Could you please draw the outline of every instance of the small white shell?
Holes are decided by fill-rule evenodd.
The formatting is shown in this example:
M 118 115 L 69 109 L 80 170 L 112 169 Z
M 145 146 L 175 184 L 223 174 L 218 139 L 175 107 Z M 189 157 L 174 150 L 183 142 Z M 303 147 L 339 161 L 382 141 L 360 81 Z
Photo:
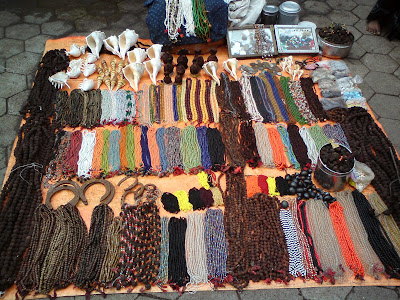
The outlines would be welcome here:
M 86 37 L 86 39 L 87 45 L 90 49 L 93 54 L 98 58 L 102 47 L 103 45 L 103 41 L 106 37 L 105 33 L 100 31 L 95 31 Z
M 141 48 L 135 48 L 134 50 L 130 51 L 127 52 L 128 61 L 131 63 L 142 63 L 146 58 L 146 50 Z
M 115 55 L 120 56 L 119 50 L 118 39 L 114 34 L 103 41 L 104 45 L 107 50 L 111 52 Z
M 87 47 L 87 45 L 84 45 L 80 47 L 80 51 L 82 55 L 84 55 L 86 51 Z
M 68 84 L 67 85 L 67 80 L 69 79 L 68 75 L 64 72 L 61 71 L 49 77 L 49 80 L 54 87 L 60 89 L 61 89 L 65 86 L 64 85 L 68 86 L 68 88 L 70 88 Z
M 153 45 L 147 49 L 146 53 L 150 59 L 156 58 L 160 59 L 161 57 L 161 52 L 163 45 L 159 44 L 155 44 Z
M 223 67 L 236 81 L 238 80 L 236 72 L 237 72 L 237 64 L 238 62 L 236 58 L 230 58 L 223 62 Z
M 157 85 L 157 76 L 161 68 L 162 64 L 160 59 L 158 58 L 153 58 L 153 59 L 146 61 L 143 63 L 145 68 L 149 75 L 151 80 L 152 80 L 153 84 Z
M 130 84 L 131 87 L 136 91 L 138 91 L 138 85 L 140 81 L 140 79 L 144 72 L 144 67 L 142 63 L 132 63 L 128 65 L 122 70 L 125 78 L 127 79 Z
M 86 59 L 86 63 L 90 64 L 96 62 L 98 59 L 94 54 L 90 53 L 88 53 Z
M 68 55 L 74 57 L 78 57 L 82 54 L 81 53 L 79 45 L 75 44 L 72 44 L 70 47 L 70 51 L 67 52 Z
M 139 36 L 134 30 L 126 29 L 125 31 L 121 33 L 118 37 L 119 49 L 120 54 L 120 58 L 125 59 L 125 55 L 131 47 L 135 45 L 139 37 Z
M 215 61 L 208 61 L 210 62 L 206 62 L 203 66 L 203 68 L 206 74 L 213 78 L 213 80 L 215 80 L 218 86 L 220 85 L 220 81 L 217 75 L 217 71 L 218 65 Z
M 79 88 L 83 91 L 89 91 L 93 89 L 95 85 L 94 81 L 91 79 L 85 78 L 82 83 L 79 84 Z
M 69 67 L 71 69 L 78 69 L 76 68 L 80 69 L 82 66 L 82 59 L 73 59 L 75 60 L 70 60 Z
M 95 64 L 85 64 L 83 67 L 83 74 L 86 78 L 87 77 L 91 75 L 95 72 L 97 68 Z
M 81 69 L 79 68 L 74 68 L 69 70 L 65 73 L 70 77 L 68 78 L 77 78 L 79 77 L 81 73 Z

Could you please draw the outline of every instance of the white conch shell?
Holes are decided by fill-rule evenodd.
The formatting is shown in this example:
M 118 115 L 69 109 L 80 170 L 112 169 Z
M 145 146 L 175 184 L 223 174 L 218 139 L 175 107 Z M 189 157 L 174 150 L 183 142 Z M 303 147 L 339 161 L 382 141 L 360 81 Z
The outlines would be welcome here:
M 64 85 L 68 86 L 68 88 L 70 88 L 68 84 L 67 85 L 67 80 L 69 79 L 68 75 L 64 72 L 61 71 L 49 77 L 49 80 L 53 86 L 59 89 L 61 89 L 65 86 Z
M 82 83 L 79 84 L 79 88 L 83 91 L 89 91 L 93 89 L 95 85 L 94 80 L 86 78 L 85 78 Z
M 217 75 L 217 71 L 218 65 L 215 61 L 208 61 L 210 62 L 206 62 L 203 66 L 203 68 L 206 74 L 213 78 L 213 80 L 215 80 L 218 86 L 220 85 L 220 81 Z
M 160 59 L 158 58 L 153 58 L 153 59 L 146 61 L 143 63 L 145 68 L 149 75 L 151 80 L 152 80 L 153 84 L 157 85 L 157 76 L 161 68 L 162 64 Z
M 83 67 L 83 74 L 86 78 L 87 77 L 91 75 L 95 72 L 97 68 L 95 64 L 85 64 Z
M 88 46 L 93 54 L 98 58 L 102 47 L 103 45 L 103 41 L 106 37 L 105 33 L 100 31 L 95 31 L 86 37 L 86 41 Z
M 99 59 L 92 53 L 88 53 L 86 59 L 86 63 L 90 64 L 95 62 Z
M 148 57 L 151 59 L 157 58 L 160 59 L 161 57 L 161 52 L 163 45 L 159 44 L 155 44 L 148 48 L 146 52 Z
M 131 87 L 136 91 L 138 90 L 138 85 L 140 81 L 140 79 L 144 72 L 144 65 L 141 63 L 132 63 L 128 65 L 122 70 L 125 77 L 128 81 L 129 82 Z
M 75 44 L 72 44 L 70 47 L 70 51 L 67 52 L 68 55 L 74 57 L 78 57 L 82 54 L 81 53 L 79 45 Z
M 131 47 L 135 45 L 139 37 L 139 36 L 134 30 L 126 29 L 125 31 L 121 33 L 118 37 L 119 49 L 120 54 L 120 58 L 125 59 L 125 55 Z
M 120 55 L 119 50 L 118 39 L 114 34 L 103 41 L 104 45 L 107 50 L 111 52 L 115 55 L 121 56 Z
M 69 78 L 77 78 L 79 77 L 81 73 L 81 69 L 79 68 L 71 68 L 70 70 L 65 73 L 67 74 Z
M 127 52 L 127 57 L 129 62 L 132 63 L 142 63 L 146 58 L 146 50 L 141 48 L 135 48 L 134 50 L 130 51 Z
M 238 80 L 236 72 L 237 72 L 237 64 L 238 62 L 236 58 L 230 58 L 223 62 L 223 67 L 236 81 Z

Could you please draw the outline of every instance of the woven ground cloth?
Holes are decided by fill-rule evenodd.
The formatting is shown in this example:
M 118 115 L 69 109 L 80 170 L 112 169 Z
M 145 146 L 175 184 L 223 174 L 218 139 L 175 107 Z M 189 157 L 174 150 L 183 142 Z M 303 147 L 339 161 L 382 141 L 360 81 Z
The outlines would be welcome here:
M 178 190 L 184 190 L 189 191 L 192 187 L 201 188 L 197 176 L 193 175 L 186 175 L 172 176 L 165 178 L 159 178 L 155 176 L 140 177 L 140 182 L 144 184 L 150 183 L 154 184 L 163 192 L 174 192 Z M 269 284 L 262 282 L 255 283 L 251 281 L 246 290 L 258 289 L 297 288 L 332 286 L 328 281 L 320 284 L 312 280 L 304 281 L 298 278 L 286 284 L 273 282 Z M 86 194 L 89 204 L 85 205 L 80 201 L 77 206 L 88 228 L 90 227 L 90 220 L 93 209 L 98 204 L 98 200 L 90 200 L 93 199 L 99 199 L 103 194 L 105 190 L 103 186 L 96 185 L 96 187 L 90 187 Z M 379 280 L 366 276 L 363 281 L 351 277 L 350 280 L 340 283 L 336 283 L 335 286 L 400 286 L 400 280 L 384 278 L 384 276 Z M 53 49 L 69 49 L 70 45 L 75 43 L 81 46 L 86 44 L 85 37 L 69 37 L 56 40 L 48 40 L 45 47 L 44 53 Z M 124 176 L 116 176 L 108 179 L 116 188 L 116 192 L 110 206 L 113 210 L 115 215 L 119 215 L 121 209 L 120 200 L 126 186 L 117 187 L 117 184 Z M 252 169 L 247 166 L 244 171 L 246 175 L 265 175 L 269 177 L 285 176 L 287 172 L 293 174 L 297 170 L 291 169 L 282 172 L 277 169 L 272 169 L 262 168 Z M 67 191 L 63 191 L 53 196 L 52 201 L 53 209 L 65 203 L 65 199 L 71 199 L 72 192 Z M 57 291 L 57 297 L 85 295 L 85 291 L 71 286 Z M 223 69 L 222 62 L 228 58 L 228 52 L 226 47 L 220 47 L 217 53 L 218 61 L 218 78 Z M 183 217 L 187 214 L 183 211 L 173 215 L 165 211 L 162 206 L 159 198 L 157 202 L 160 209 L 160 216 L 179 217 Z M 83 80 L 82 74 L 78 79 L 67 81 L 72 89 L 63 88 L 69 91 L 78 87 Z M 145 71 L 139 85 L 139 91 L 144 84 L 150 85 L 151 81 L 148 74 Z M 6 292 L 5 299 L 11 299 L 15 298 L 16 292 L 16 286 L 15 285 Z M 7 179 L 15 160 L 13 153 L 9 159 L 5 180 Z M 114 288 L 105 290 L 106 294 L 121 293 L 126 293 L 128 289 L 117 290 Z M 257 59 L 239 60 L 238 67 L 243 64 L 249 65 L 252 61 L 256 63 Z M 212 290 L 211 285 L 208 284 L 198 287 L 198 291 Z M 108 62 L 110 62 L 113 56 L 104 54 L 100 56 Z M 130 289 L 130 293 L 139 293 L 142 286 L 140 285 L 134 289 Z M 153 286 L 149 292 L 162 292 L 157 286 Z M 162 69 L 157 76 L 157 80 L 162 80 L 164 75 Z M 374 190 L 370 185 L 363 194 L 369 194 Z M 231 285 L 227 284 L 222 290 L 235 290 Z M 210 79 L 202 71 L 199 79 Z M 26 298 L 41 298 L 46 297 L 43 295 L 29 296 Z M 304 59 L 305 55 L 298 55 L 293 58 L 299 60 Z M 190 76 L 189 70 L 185 71 L 184 79 Z M 42 188 L 43 198 L 46 197 L 47 190 Z M 97 72 L 89 77 L 96 81 Z M 179 123 L 174 125 L 182 128 L 186 125 Z M 225 188 L 224 177 L 221 182 L 222 188 Z M 190 67 L 193 56 L 188 56 Z M 112 129 L 116 129 L 119 127 L 106 126 L 106 128 Z M 149 45 L 151 41 L 143 40 L 143 43 Z M 132 90 L 128 84 L 123 89 Z M 275 125 L 270 124 L 265 124 L 267 128 Z M 174 54 L 174 62 L 178 56 Z M 319 122 L 320 126 L 327 124 Z M 202 55 L 206 59 L 208 54 Z M 154 123 L 155 128 L 160 126 Z M 128 202 L 133 200 L 128 197 Z M 240 71 L 238 71 L 238 77 L 240 77 Z M 284 73 L 282 74 L 288 77 L 288 74 Z M 70 127 L 64 130 L 72 130 Z M 169 287 L 167 291 L 173 291 Z M 376 121 L 381 128 L 383 129 L 381 125 Z M 15 147 L 17 138 L 13 146 Z M 100 60 L 95 63 L 99 64 Z M 224 209 L 221 205 L 219 208 Z M 129 181 L 126 185 L 130 185 Z

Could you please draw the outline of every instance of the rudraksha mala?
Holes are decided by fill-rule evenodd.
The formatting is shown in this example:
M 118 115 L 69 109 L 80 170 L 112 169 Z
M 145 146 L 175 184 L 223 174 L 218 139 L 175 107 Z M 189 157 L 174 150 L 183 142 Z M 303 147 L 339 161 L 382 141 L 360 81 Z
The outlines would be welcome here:
M 29 95 L 27 103 L 21 111 L 22 114 L 31 113 L 24 117 L 26 122 L 20 129 L 18 135 L 18 141 L 14 151 L 15 163 L 7 180 L 1 192 L 0 199 L 0 264 L 2 268 L 0 276 L 0 291 L 4 291 L 10 287 L 15 280 L 23 259 L 23 255 L 30 242 L 31 224 L 36 207 L 42 202 L 41 185 L 41 179 L 52 156 L 55 137 L 55 129 L 51 123 L 50 118 L 54 112 L 54 102 L 57 89 L 52 86 L 48 78 L 58 72 L 67 68 L 69 61 L 64 50 L 51 50 L 46 53 L 41 61 L 39 69 L 35 77 L 34 85 Z
M 245 165 L 245 161 L 240 150 L 241 148 L 239 140 L 239 121 L 237 118 L 233 118 L 229 115 L 222 112 L 220 120 L 221 127 L 221 132 L 222 138 L 225 144 L 230 146 L 225 148 L 225 152 L 227 160 L 227 164 L 234 166 L 239 166 L 243 168 Z
M 294 124 L 289 124 L 287 128 L 287 130 L 292 147 L 294 155 L 296 156 L 296 160 L 299 162 L 301 169 L 312 166 L 311 165 L 311 160 L 308 158 L 307 153 L 307 147 L 304 142 L 304 141 L 300 135 L 298 126 Z
M 261 159 L 257 149 L 255 133 L 252 125 L 251 121 L 247 121 L 241 123 L 239 128 L 241 152 L 243 157 L 252 169 L 256 167 L 261 163 Z
M 314 90 L 314 84 L 311 78 L 309 77 L 305 78 L 301 77 L 303 78 L 300 78 L 300 83 L 307 101 L 310 109 L 314 116 L 320 120 L 321 121 L 325 121 L 326 119 L 326 114 L 318 97 Z

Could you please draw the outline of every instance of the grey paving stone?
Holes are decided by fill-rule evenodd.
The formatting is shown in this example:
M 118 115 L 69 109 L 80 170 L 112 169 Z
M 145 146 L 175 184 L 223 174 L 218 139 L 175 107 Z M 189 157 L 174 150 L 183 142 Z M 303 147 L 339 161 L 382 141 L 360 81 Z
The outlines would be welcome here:
M 327 1 L 327 4 L 334 9 L 340 10 L 344 10 L 349 11 L 353 10 L 357 5 L 354 1 L 350 0 L 345 1 L 341 0 L 329 0 L 331 1 Z
M 125 1 L 122 1 L 117 4 L 120 12 L 132 12 L 137 13 L 144 12 L 148 9 L 142 6 L 144 5 L 139 5 L 136 3 L 132 1 L 128 0 L 123 0 Z M 271 1 L 267 1 L 269 2 L 267 3 L 272 5 Z
M 3 184 L 5 176 L 6 170 L 6 168 L 2 168 L 4 169 L 0 169 L 0 184 Z
M 44 52 L 44 47 L 47 40 L 52 38 L 53 37 L 49 35 L 45 35 L 41 34 L 41 35 L 36 36 L 25 41 L 25 50 L 28 51 L 41 54 Z
M 327 26 L 331 24 L 331 20 L 326 16 L 324 15 L 320 15 L 311 14 L 304 16 L 302 19 L 302 21 L 310 21 L 316 24 L 317 27 L 319 28 Z
M 352 12 L 354 14 L 360 18 L 360 19 L 365 20 L 370 12 L 371 11 L 371 7 L 369 6 L 363 5 L 359 5 L 353 9 Z
M 351 13 L 352 12 L 341 10 L 334 10 L 330 12 L 328 16 L 330 19 L 331 20 L 336 23 L 348 25 L 353 25 L 359 20 L 358 17 Z
M 0 118 L 0 137 L 1 135 L 0 144 L 0 148 L 9 147 L 11 146 L 14 141 L 16 137 L 19 126 L 21 121 L 21 117 L 13 116 L 8 114 L 1 117 Z
M 300 295 L 300 293 L 299 289 L 291 289 L 287 288 L 289 289 L 276 289 L 254 290 L 246 290 L 241 293 L 240 294 L 240 299 L 243 300 L 263 299 L 274 300 L 279 300 L 283 299 L 288 300 L 299 300 L 304 298 Z
M 24 51 L 24 42 L 19 40 L 5 38 L 1 40 L 0 45 L 0 57 L 4 58 L 8 58 Z
M 390 95 L 394 95 L 396 96 L 400 94 L 400 81 L 398 78 L 391 74 L 373 71 L 372 71 L 368 73 L 364 79 L 367 84 L 377 93 L 385 94 Z
M 305 11 L 309 14 L 325 15 L 331 11 L 331 7 L 329 5 L 322 1 L 320 1 L 308 0 L 304 2 L 302 6 Z
M 0 27 L 0 37 L 1 39 L 4 38 L 4 33 L 5 29 L 2 27 Z
M 361 62 L 367 67 L 371 70 L 376 71 L 388 73 L 392 73 L 398 68 L 399 64 L 389 56 L 388 55 L 376 54 L 367 53 L 361 58 Z M 400 59 L 400 53 L 399 55 L 399 61 Z
M 396 47 L 389 53 L 389 56 L 393 59 L 398 63 L 400 64 L 400 46 Z
M 4 98 L 0 98 L 0 116 L 2 116 L 7 113 L 7 100 Z M 1 157 L 1 153 L 0 155 Z
M 362 34 L 359 30 L 352 26 L 348 26 L 346 25 L 347 30 L 348 30 L 353 34 L 355 42 L 356 41 L 362 36 Z
M 134 300 L 138 298 L 138 294 L 130 293 L 132 294 L 123 294 L 117 293 L 119 294 L 108 294 L 106 299 L 119 300 Z M 104 299 L 103 295 L 95 294 L 94 294 L 90 296 L 90 299 L 95 300 L 104 300 Z M 84 300 L 86 299 L 85 296 L 78 296 L 74 297 L 74 300 Z M 71 300 L 73 299 L 67 298 L 64 300 Z
M 375 94 L 368 102 L 368 103 L 376 114 L 380 117 L 388 119 L 399 119 L 400 111 L 400 97 L 398 96 L 392 96 L 380 94 Z
M 5 147 L 1 148 L 0 149 L 0 169 L 2 169 L 6 168 L 8 159 L 7 154 L 7 148 Z M 0 178 L 0 183 L 2 183 L 2 178 Z
M 0 97 L 5 98 L 7 98 L 16 94 L 26 89 L 26 79 L 24 75 L 16 74 L 6 72 L 1 74 L 0 75 L 0 82 L 2 83 L 2 87 L 0 90 Z M 0 124 L 2 124 L 1 121 Z
M 33 24 L 29 24 L 21 23 L 23 24 L 18 24 L 10 26 L 5 29 L 5 36 L 8 38 L 12 38 L 21 40 L 25 40 L 32 37 L 37 35 L 40 34 L 40 29 L 39 25 Z
M 366 30 L 367 24 L 366 26 L 366 21 L 364 20 L 359 20 L 358 22 L 354 24 L 354 28 L 355 26 L 362 34 L 367 35 L 372 35 L 372 33 L 370 33 L 370 32 Z
M 65 20 L 75 21 L 75 20 L 83 17 L 86 16 L 87 13 L 85 8 L 83 7 L 72 7 L 74 8 L 69 8 L 65 9 L 65 8 L 60 9 L 56 9 L 56 14 L 58 19 Z
M 358 87 L 361 89 L 363 97 L 365 97 L 367 101 L 376 93 L 364 82 L 360 83 L 362 84 L 358 84 Z
M 345 298 L 349 293 L 351 291 L 352 287 L 321 287 L 319 288 L 302 288 L 300 289 L 302 294 L 305 299 L 310 300 L 316 300 L 320 299 L 329 300 L 338 300 L 345 299 Z
M 56 36 L 62 36 L 69 32 L 73 30 L 73 26 L 68 22 L 67 21 L 63 21 L 57 20 L 59 21 L 47 22 L 41 25 L 42 33 L 45 34 Z
M 391 44 L 389 40 L 381 36 L 365 35 L 364 35 L 357 41 L 367 52 L 372 53 L 383 54 L 387 54 L 394 48 L 393 44 Z
M 6 60 L 4 58 L 0 58 L 0 74 L 5 72 L 5 62 Z
M 396 120 L 383 118 L 380 118 L 379 121 L 381 123 L 387 134 L 392 143 L 398 152 L 400 151 L 400 120 Z M 383 299 L 387 300 L 384 298 L 374 298 L 377 299 Z
M 29 23 L 37 24 L 41 24 L 50 20 L 50 19 L 53 15 L 54 14 L 50 11 L 46 9 L 47 10 L 38 11 L 34 11 L 30 14 L 23 17 L 24 22 Z
M 352 76 L 354 76 L 358 75 L 362 77 L 363 78 L 367 75 L 370 70 L 364 65 L 359 61 L 361 60 L 353 59 L 345 59 L 345 61 L 347 65 L 350 70 Z
M 136 31 L 141 26 L 138 26 L 138 22 L 140 22 L 139 18 L 133 15 L 127 14 L 115 14 L 107 18 L 110 28 L 121 28 L 122 30 L 121 32 L 126 29 L 133 29 Z
M 22 108 L 23 106 L 26 102 L 28 98 L 30 91 L 30 89 L 27 89 L 7 99 L 8 107 L 8 114 L 13 115 L 19 116 L 20 115 L 19 112 Z
M 179 299 L 185 300 L 198 299 L 205 299 L 224 300 L 224 299 L 231 300 L 237 300 L 238 298 L 236 291 L 224 291 L 220 290 L 222 291 L 216 291 L 198 292 L 194 294 L 186 293 L 183 294 Z
M 348 300 L 369 299 L 383 299 L 387 300 L 398 299 L 397 293 L 395 291 L 383 288 L 377 287 L 354 287 L 353 291 L 349 295 L 347 299 Z
M 118 12 L 118 8 L 116 4 L 110 1 L 98 1 L 87 8 L 87 11 L 88 15 L 99 16 L 105 17 L 113 14 Z M 141 5 L 137 3 L 136 1 L 136 5 Z
M 35 73 L 30 73 L 26 75 L 26 81 L 27 87 L 30 87 L 28 88 L 32 87 L 33 81 L 34 83 Z
M 1 27 L 5 27 L 16 23 L 19 21 L 20 21 L 20 17 L 17 15 L 9 11 L 3 10 L 4 11 L 0 11 L 0 25 Z
M 359 59 L 366 53 L 366 50 L 362 47 L 360 45 L 358 42 L 359 41 L 355 41 L 349 53 L 348 58 Z
M 41 55 L 36 53 L 30 52 L 23 52 L 21 53 L 16 55 L 6 60 L 6 67 L 9 72 L 11 71 L 20 74 L 27 74 L 34 73 L 38 68 L 39 63 L 41 58 Z
M 90 28 L 95 29 L 101 29 L 107 26 L 106 18 L 102 17 L 94 16 L 89 15 L 75 21 L 75 26 L 77 31 L 86 31 Z
M 393 74 L 399 78 L 400 78 L 400 66 Z
M 168 292 L 166 293 L 160 292 L 146 293 L 139 294 L 137 300 L 141 300 L 160 299 L 167 299 L 174 300 L 179 298 L 180 296 L 178 292 Z

